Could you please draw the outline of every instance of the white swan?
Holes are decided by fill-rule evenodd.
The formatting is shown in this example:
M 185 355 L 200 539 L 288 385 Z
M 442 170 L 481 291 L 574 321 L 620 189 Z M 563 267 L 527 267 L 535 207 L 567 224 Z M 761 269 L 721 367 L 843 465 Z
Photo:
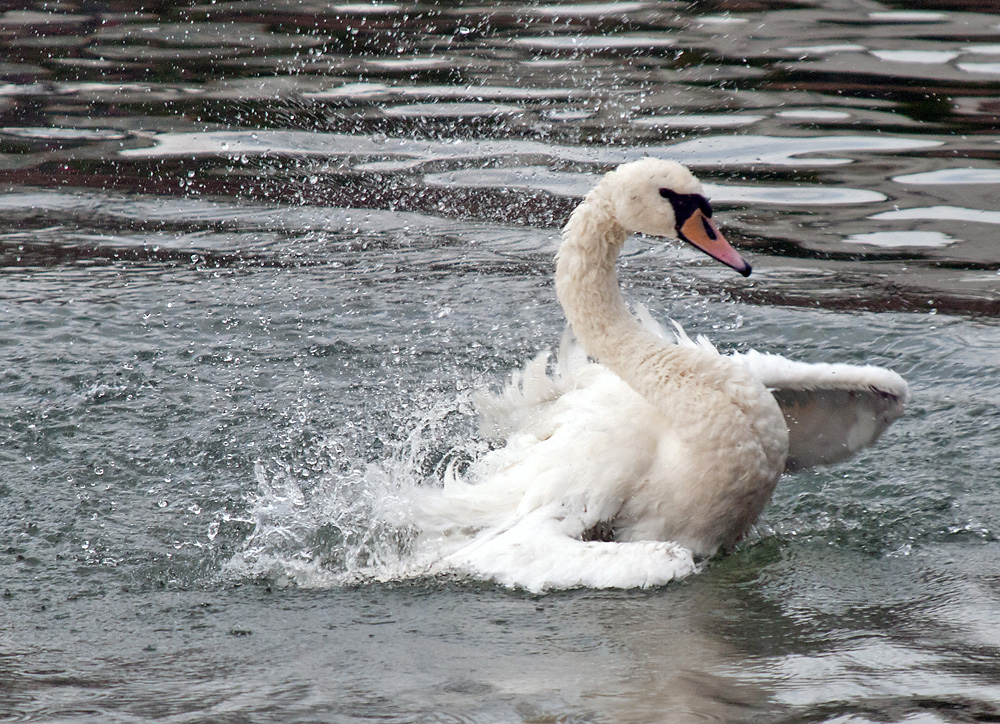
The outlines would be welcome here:
M 639 321 L 629 313 L 620 293 L 615 271 L 616 258 L 629 232 L 683 239 L 747 276 L 751 269 L 717 229 L 699 181 L 682 165 L 653 158 L 626 164 L 605 176 L 570 216 L 557 257 L 556 286 L 558 297 L 582 351 L 564 342 L 557 369 L 548 375 L 545 355 L 526 365 L 500 395 L 485 395 L 479 401 L 483 432 L 506 443 L 483 457 L 464 475 L 449 474 L 443 489 L 426 493 L 420 505 L 424 539 L 435 541 L 441 554 L 432 570 L 456 570 L 535 591 L 581 586 L 624 587 L 657 585 L 694 571 L 698 560 L 732 548 L 757 520 L 783 471 L 844 459 L 874 440 L 902 411 L 908 394 L 906 383 L 895 373 L 875 367 L 795 363 L 777 356 L 754 353 L 722 356 L 704 339 L 693 342 L 679 329 L 671 335 L 650 320 Z

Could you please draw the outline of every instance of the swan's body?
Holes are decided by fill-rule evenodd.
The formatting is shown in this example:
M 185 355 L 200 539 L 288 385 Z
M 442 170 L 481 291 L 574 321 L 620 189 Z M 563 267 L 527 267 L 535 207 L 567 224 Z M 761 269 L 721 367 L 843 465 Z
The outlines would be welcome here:
M 672 336 L 651 322 L 641 323 L 625 307 L 615 275 L 615 260 L 629 232 L 683 238 L 747 275 L 750 269 L 716 229 L 698 181 L 680 164 L 645 158 L 608 174 L 569 218 L 557 258 L 556 291 L 572 329 L 585 354 L 564 343 L 558 370 L 547 375 L 545 357 L 533 362 L 500 394 L 481 399 L 484 431 L 506 444 L 485 456 L 463 480 L 451 475 L 443 490 L 424 499 L 425 530 L 437 530 L 443 537 L 471 529 L 478 532 L 443 558 L 436 568 L 457 568 L 532 590 L 578 586 L 642 586 L 658 584 L 693 571 L 696 560 L 732 548 L 756 521 L 784 470 L 843 459 L 875 439 L 902 411 L 907 386 L 896 374 L 876 368 L 794 363 L 772 355 L 721 355 L 702 339 L 694 343 L 680 331 Z

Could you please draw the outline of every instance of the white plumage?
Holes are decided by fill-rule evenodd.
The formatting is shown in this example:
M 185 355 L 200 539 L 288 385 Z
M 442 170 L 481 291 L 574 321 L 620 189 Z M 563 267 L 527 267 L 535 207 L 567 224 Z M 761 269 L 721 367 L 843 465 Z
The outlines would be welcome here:
M 619 251 L 630 231 L 685 240 L 747 275 L 750 269 L 716 228 L 699 182 L 685 167 L 672 162 L 644 158 L 607 174 L 570 217 L 557 259 L 556 290 L 578 344 L 565 338 L 553 370 L 542 355 L 515 373 L 502 393 L 479 396 L 482 434 L 504 444 L 481 458 L 462 477 L 450 472 L 442 489 L 424 492 L 418 507 L 423 539 L 439 552 L 432 571 L 454 570 L 537 591 L 573 587 L 642 587 L 661 584 L 696 570 L 696 561 L 733 547 L 756 521 L 783 471 L 842 460 L 873 441 L 902 413 L 908 390 L 901 377 L 885 369 L 837 364 L 806 364 L 754 352 L 723 357 L 703 338 L 693 341 L 678 327 L 672 333 L 658 325 L 640 308 L 641 322 L 630 314 L 620 294 L 614 268 Z

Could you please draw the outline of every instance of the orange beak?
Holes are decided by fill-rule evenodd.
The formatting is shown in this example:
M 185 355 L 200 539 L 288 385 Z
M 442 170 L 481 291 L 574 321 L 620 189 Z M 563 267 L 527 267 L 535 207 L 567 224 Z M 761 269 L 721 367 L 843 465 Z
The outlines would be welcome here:
M 745 277 L 751 274 L 751 266 L 727 241 L 713 221 L 703 213 L 701 209 L 696 209 L 678 229 L 679 237 L 713 258 L 741 273 Z

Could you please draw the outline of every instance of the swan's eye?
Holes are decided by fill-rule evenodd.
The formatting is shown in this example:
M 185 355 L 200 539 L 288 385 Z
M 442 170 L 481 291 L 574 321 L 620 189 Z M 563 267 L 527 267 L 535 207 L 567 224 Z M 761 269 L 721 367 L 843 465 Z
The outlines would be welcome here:
M 700 210 L 705 217 L 711 217 L 712 213 L 711 206 L 706 198 L 700 194 L 680 194 L 667 188 L 660 188 L 660 195 L 671 203 L 673 208 L 677 227 L 682 226 L 691 216 L 694 212 Z

